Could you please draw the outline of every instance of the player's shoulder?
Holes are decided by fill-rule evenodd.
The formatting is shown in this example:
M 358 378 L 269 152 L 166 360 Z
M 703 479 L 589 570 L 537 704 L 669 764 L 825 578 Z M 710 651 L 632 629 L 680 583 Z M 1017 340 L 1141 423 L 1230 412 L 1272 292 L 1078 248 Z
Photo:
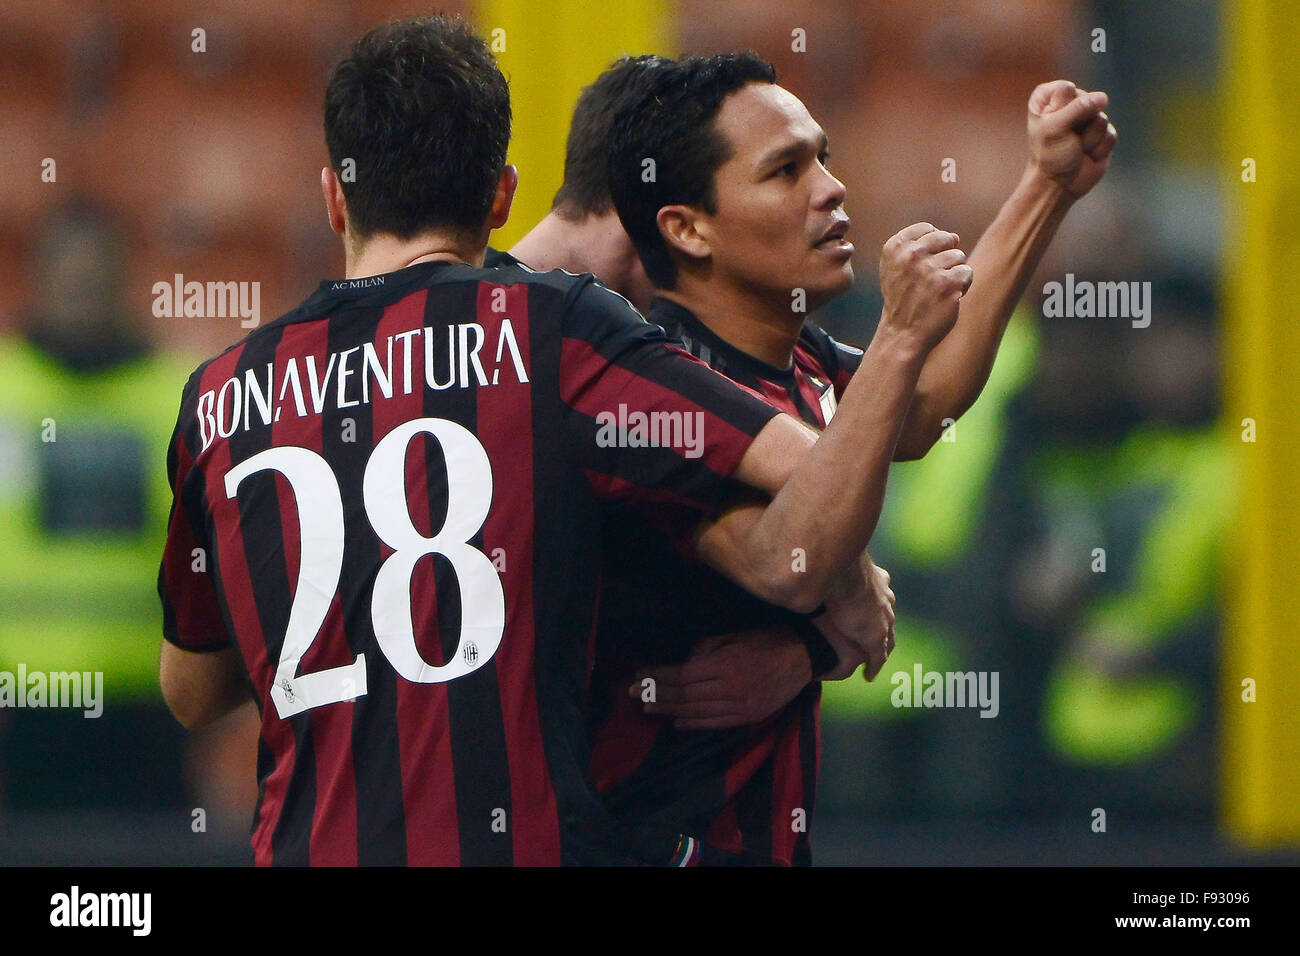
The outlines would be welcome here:
M 485 256 L 484 269 L 488 274 L 483 277 L 489 281 L 506 285 L 524 283 L 530 287 L 530 299 L 534 288 L 541 294 L 542 301 L 549 300 L 567 313 L 579 305 L 587 308 L 613 304 L 612 300 L 603 302 L 600 291 L 593 292 L 588 290 L 603 290 L 618 299 L 622 306 L 631 309 L 630 303 L 602 285 L 592 273 L 575 273 L 559 268 L 544 271 L 535 269 L 511 254 L 489 247 Z
M 539 271 L 516 259 L 499 269 L 512 281 L 523 281 L 559 296 L 558 304 L 561 308 L 566 334 L 587 337 L 593 334 L 610 335 L 622 330 L 640 331 L 650 324 L 629 300 L 603 283 L 591 272 L 575 273 L 561 268 Z
M 822 327 L 810 319 L 804 321 L 801 329 L 798 343 L 825 368 L 826 372 L 833 376 L 842 369 L 850 371 L 856 368 L 864 354 L 860 348 L 839 341 Z
M 543 271 L 535 269 L 509 254 L 489 249 L 484 268 L 493 271 L 498 279 L 511 283 L 522 282 L 556 290 L 569 295 L 576 295 L 592 284 L 600 286 L 599 280 L 591 273 L 575 273 L 559 268 Z
M 485 251 L 484 268 L 497 268 L 514 266 L 521 264 L 520 260 L 507 252 L 493 248 L 489 246 Z
M 665 337 L 664 331 L 641 314 L 630 301 L 589 273 L 578 275 L 561 271 L 563 281 L 569 282 L 564 319 L 564 335 L 581 338 L 591 341 L 624 342 Z
M 821 326 L 811 319 L 806 319 L 800 331 L 799 341 L 807 347 L 822 350 L 830 350 L 838 347 L 845 348 L 853 348 L 844 345 L 835 339 Z
M 495 270 L 498 276 L 497 281 L 505 281 L 509 283 L 523 282 L 530 286 L 557 292 L 568 301 L 575 299 L 590 285 L 600 285 L 595 276 L 589 273 L 572 273 L 559 268 L 546 271 L 538 271 L 517 260 L 515 263 Z

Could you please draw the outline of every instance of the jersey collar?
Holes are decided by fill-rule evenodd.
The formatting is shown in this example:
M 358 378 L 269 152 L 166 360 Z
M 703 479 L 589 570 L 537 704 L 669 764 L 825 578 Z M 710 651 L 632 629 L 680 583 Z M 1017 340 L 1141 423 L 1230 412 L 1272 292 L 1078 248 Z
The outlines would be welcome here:
M 676 302 L 656 296 L 647 311 L 647 318 L 666 329 L 671 334 L 679 334 L 707 346 L 714 355 L 722 358 L 724 363 L 710 362 L 721 370 L 723 364 L 730 373 L 742 372 L 757 378 L 784 384 L 794 383 L 796 366 L 793 360 L 787 368 L 778 368 L 745 352 L 719 336 L 690 310 Z

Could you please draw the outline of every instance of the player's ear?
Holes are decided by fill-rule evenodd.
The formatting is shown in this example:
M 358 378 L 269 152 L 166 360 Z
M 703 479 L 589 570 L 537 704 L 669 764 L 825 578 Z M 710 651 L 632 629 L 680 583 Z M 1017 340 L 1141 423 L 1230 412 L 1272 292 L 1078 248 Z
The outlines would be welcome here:
M 340 179 L 333 169 L 327 166 L 322 169 L 321 176 L 321 184 L 326 206 L 327 216 L 332 230 L 341 237 L 345 235 L 347 223 L 346 212 L 346 202 L 341 185 Z
M 513 200 L 518 184 L 518 170 L 513 164 L 507 164 L 503 169 L 498 185 L 489 216 L 489 227 L 495 229 L 504 226 L 508 220 Z
M 683 205 L 662 206 L 657 215 L 656 220 L 660 232 L 669 248 L 693 259 L 704 259 L 710 255 L 711 249 L 707 237 L 701 230 L 700 214 L 694 207 Z

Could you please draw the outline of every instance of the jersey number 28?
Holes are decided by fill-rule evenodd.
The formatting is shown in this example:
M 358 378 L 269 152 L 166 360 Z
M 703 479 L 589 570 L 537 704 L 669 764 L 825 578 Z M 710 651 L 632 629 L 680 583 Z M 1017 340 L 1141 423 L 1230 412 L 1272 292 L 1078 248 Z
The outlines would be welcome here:
M 493 478 L 489 458 L 475 435 L 454 421 L 423 417 L 392 429 L 374 448 L 363 475 L 363 503 L 373 530 L 393 552 L 381 565 L 372 590 L 371 615 L 378 646 L 399 675 L 415 683 L 438 683 L 465 676 L 491 659 L 500 645 L 505 623 L 504 591 L 495 567 L 484 553 L 467 543 L 485 522 L 492 499 Z M 299 676 L 298 668 L 321 629 L 338 586 L 344 550 L 344 516 L 339 484 L 324 457 L 298 446 L 278 446 L 260 452 L 231 469 L 224 478 L 227 498 L 234 498 L 241 482 L 250 475 L 270 469 L 281 474 L 293 489 L 301 538 L 297 587 L 270 696 L 281 719 L 322 705 L 354 699 L 368 693 L 364 652 L 350 664 Z M 421 557 L 440 554 L 453 565 L 460 590 L 462 628 L 455 653 L 443 665 L 433 666 L 421 657 L 414 635 L 410 590 L 411 576 Z M 445 523 L 431 538 L 416 530 L 406 506 L 405 459 L 409 442 L 421 432 L 434 436 L 442 447 L 449 479 Z

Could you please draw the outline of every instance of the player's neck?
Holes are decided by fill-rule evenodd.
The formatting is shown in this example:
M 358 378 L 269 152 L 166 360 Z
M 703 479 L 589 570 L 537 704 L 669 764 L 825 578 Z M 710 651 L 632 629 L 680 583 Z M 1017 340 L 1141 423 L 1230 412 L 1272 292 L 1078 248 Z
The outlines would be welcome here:
M 552 210 L 510 250 L 510 254 L 534 270 L 547 271 L 557 268 L 576 273 L 591 272 L 610 288 L 630 298 L 631 276 L 638 264 L 637 255 L 616 214 L 590 215 L 580 220 L 569 219 Z M 647 303 L 633 301 L 638 308 L 644 308 Z
M 574 252 L 569 248 L 572 242 L 573 225 L 552 210 L 507 252 L 534 270 L 547 271 L 557 268 L 564 268 L 570 271 L 584 271 L 573 268 L 579 263 L 573 262 Z
M 678 286 L 673 290 L 657 290 L 657 295 L 686 307 L 715 334 L 734 347 L 756 359 L 777 368 L 788 368 L 793 360 L 793 354 L 804 320 L 803 314 L 792 312 L 787 301 L 777 305 L 756 294 L 679 274 Z
M 360 278 L 394 272 L 415 264 L 430 261 L 459 261 L 482 268 L 486 249 L 483 245 L 444 233 L 426 232 L 406 240 L 387 234 L 375 234 L 359 245 L 345 241 L 345 279 Z

